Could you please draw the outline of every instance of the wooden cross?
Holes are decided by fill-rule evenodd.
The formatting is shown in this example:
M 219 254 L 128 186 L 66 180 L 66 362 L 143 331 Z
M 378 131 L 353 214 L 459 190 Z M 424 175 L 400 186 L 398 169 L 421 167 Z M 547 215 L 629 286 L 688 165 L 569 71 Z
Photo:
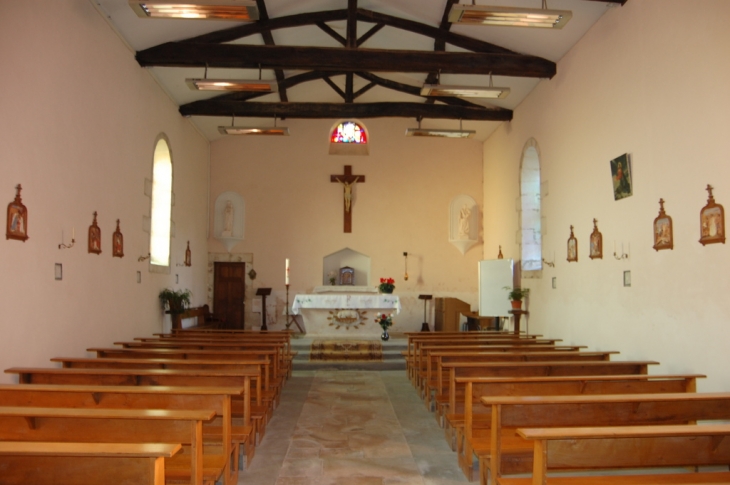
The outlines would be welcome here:
M 344 165 L 344 174 L 339 175 L 335 174 L 330 176 L 330 183 L 339 183 L 343 185 L 343 198 L 344 232 L 347 233 L 352 233 L 352 221 L 351 217 L 352 211 L 352 190 L 354 185 L 358 183 L 363 183 L 366 181 L 364 175 L 352 175 L 352 167 L 349 165 Z

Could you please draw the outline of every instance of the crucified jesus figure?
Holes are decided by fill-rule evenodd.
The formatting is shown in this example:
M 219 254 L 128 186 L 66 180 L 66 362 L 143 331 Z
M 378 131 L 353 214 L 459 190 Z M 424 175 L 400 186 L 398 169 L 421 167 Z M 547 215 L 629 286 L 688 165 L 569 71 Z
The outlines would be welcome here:
M 352 197 L 352 186 L 356 184 L 360 176 L 358 176 L 350 183 L 344 182 L 337 178 L 336 179 L 339 183 L 343 184 L 344 190 L 344 196 L 345 206 L 346 212 L 350 212 L 351 201 Z

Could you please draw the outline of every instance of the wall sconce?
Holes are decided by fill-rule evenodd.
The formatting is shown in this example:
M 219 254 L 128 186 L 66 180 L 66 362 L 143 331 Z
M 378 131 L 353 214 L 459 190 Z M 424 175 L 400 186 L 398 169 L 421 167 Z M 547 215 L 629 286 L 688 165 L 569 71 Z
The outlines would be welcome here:
M 75 228 L 72 228 L 72 240 L 70 244 L 66 245 L 64 242 L 64 234 L 62 229 L 62 242 L 58 246 L 59 249 L 68 249 L 73 247 L 75 243 Z
M 141 256 L 138 258 L 138 262 L 142 262 L 151 258 L 151 253 L 149 253 L 145 256 Z
M 624 246 L 622 242 L 621 249 L 621 255 L 617 254 L 616 249 L 616 244 L 614 240 L 614 250 L 613 254 L 616 260 L 620 260 L 629 259 L 630 247 L 630 243 L 628 243 L 628 249 L 627 253 L 624 253 Z
M 407 281 L 409 277 L 407 269 L 407 260 L 408 254 L 407 252 L 403 252 L 404 259 L 405 265 L 405 269 L 404 280 Z

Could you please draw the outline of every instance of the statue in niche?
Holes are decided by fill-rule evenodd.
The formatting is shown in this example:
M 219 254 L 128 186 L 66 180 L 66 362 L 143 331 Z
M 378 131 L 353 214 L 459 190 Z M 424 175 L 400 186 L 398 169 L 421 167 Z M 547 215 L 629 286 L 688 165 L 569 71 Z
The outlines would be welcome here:
M 359 176 L 354 179 L 354 181 L 350 183 L 344 182 L 337 178 L 336 179 L 338 182 L 343 184 L 344 190 L 344 196 L 345 206 L 346 212 L 350 212 L 351 203 L 352 197 L 352 186 L 356 184 L 359 178 Z
M 469 239 L 470 235 L 470 219 L 471 211 L 467 205 L 468 204 L 464 204 L 460 211 L 459 221 L 458 232 L 459 239 Z
M 224 219 L 223 230 L 221 234 L 222 237 L 233 237 L 234 215 L 234 208 L 231 200 L 227 200 L 226 205 L 223 212 Z

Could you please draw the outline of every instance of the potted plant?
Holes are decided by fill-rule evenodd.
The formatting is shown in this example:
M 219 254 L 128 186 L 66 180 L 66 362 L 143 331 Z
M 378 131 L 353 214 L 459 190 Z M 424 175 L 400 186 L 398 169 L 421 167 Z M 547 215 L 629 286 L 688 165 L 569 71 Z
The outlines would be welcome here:
M 513 309 L 518 310 L 522 308 L 522 302 L 523 298 L 529 294 L 529 288 L 520 288 L 504 287 L 504 289 L 509 290 L 508 298 L 511 302 Z
M 160 292 L 159 297 L 163 310 L 167 309 L 168 313 L 172 315 L 178 315 L 184 313 L 191 303 L 191 293 L 189 289 L 181 290 L 174 290 L 167 288 Z
M 392 314 L 388 315 L 384 314 L 376 315 L 375 322 L 380 325 L 383 331 L 381 338 L 383 341 L 387 341 L 389 339 L 388 328 L 393 325 Z
M 394 278 L 380 278 L 380 283 L 378 287 L 380 292 L 384 294 L 392 294 L 395 288 L 394 282 Z

